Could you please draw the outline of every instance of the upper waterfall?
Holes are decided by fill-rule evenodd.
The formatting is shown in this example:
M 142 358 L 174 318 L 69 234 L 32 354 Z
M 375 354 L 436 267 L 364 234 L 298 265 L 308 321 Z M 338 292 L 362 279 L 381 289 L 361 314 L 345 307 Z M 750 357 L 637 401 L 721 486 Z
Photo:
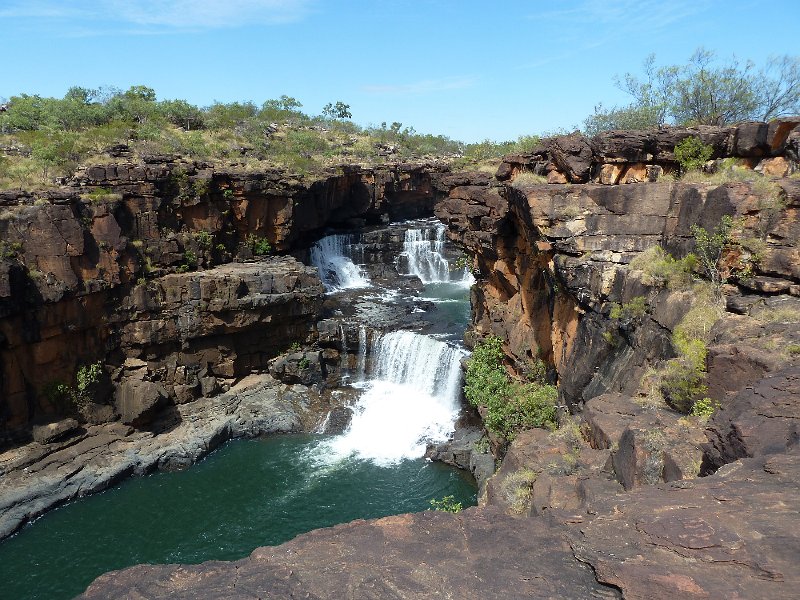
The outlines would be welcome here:
M 402 255 L 406 262 L 408 274 L 417 276 L 424 284 L 435 283 L 458 282 L 462 281 L 472 283 L 472 276 L 465 268 L 451 273 L 449 261 L 444 257 L 445 243 L 445 226 L 438 222 L 432 225 L 419 228 L 406 229 Z
M 363 262 L 363 247 L 354 241 L 354 236 L 345 234 L 337 234 L 324 237 L 317 241 L 310 250 L 310 256 L 311 264 L 317 268 L 321 279 L 327 291 L 333 291 L 345 289 L 361 288 L 370 286 L 370 281 L 361 267 L 354 262 L 354 258 L 359 257 Z

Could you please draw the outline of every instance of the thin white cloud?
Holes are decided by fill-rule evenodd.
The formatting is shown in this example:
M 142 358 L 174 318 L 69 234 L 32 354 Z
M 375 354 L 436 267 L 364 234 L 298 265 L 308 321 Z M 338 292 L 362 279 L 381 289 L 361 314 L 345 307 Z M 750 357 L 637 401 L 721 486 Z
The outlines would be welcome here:
M 529 19 L 542 22 L 559 21 L 612 25 L 616 27 L 618 33 L 633 29 L 661 29 L 690 16 L 708 10 L 711 0 L 672 0 L 668 3 L 661 0 L 585 0 L 578 5 L 568 9 L 547 11 L 528 15 Z
M 64 22 L 67 29 L 64 33 L 69 34 L 70 21 L 74 21 L 75 32 L 86 31 L 80 26 L 87 21 L 101 21 L 107 23 L 114 23 L 127 33 L 140 34 L 155 33 L 165 30 L 205 30 L 256 24 L 281 24 L 300 20 L 310 13 L 312 4 L 317 0 L 79 0 L 68 5 L 56 0 L 30 0 L 16 2 L 0 10 L 0 19 L 25 19 L 50 20 Z
M 367 85 L 363 86 L 363 90 L 369 93 L 392 95 L 419 95 L 442 91 L 461 89 L 472 87 L 477 83 L 477 79 L 473 77 L 445 77 L 447 78 L 421 80 L 416 82 L 395 84 L 381 84 Z
M 545 56 L 537 60 L 518 65 L 513 68 L 522 70 L 539 68 L 548 64 L 571 58 L 600 47 L 630 32 L 647 32 L 651 35 L 656 32 L 674 25 L 708 9 L 710 5 L 710 0 L 674 0 L 667 2 L 660 0 L 584 0 L 579 5 L 566 9 L 549 11 L 528 15 L 529 19 L 552 27 L 555 23 L 572 24 L 574 31 L 562 37 L 561 43 L 570 50 L 553 56 Z M 602 33 L 596 37 L 584 35 L 582 27 L 588 27 L 594 31 Z
M 117 0 L 109 0 L 106 4 L 111 4 L 123 20 L 140 25 L 180 28 L 212 28 L 236 26 L 255 23 L 264 24 L 286 23 L 299 20 L 307 14 L 310 4 L 309 0 Z

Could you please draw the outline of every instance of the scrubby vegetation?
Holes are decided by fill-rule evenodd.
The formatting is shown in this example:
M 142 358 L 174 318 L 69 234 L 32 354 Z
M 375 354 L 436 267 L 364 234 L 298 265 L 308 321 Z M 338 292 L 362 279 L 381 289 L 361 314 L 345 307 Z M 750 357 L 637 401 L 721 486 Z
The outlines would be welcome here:
M 681 259 L 677 259 L 665 251 L 659 246 L 654 246 L 639 254 L 630 264 L 631 269 L 641 271 L 643 275 L 642 282 L 647 285 L 662 287 L 666 286 L 673 290 L 684 289 L 692 284 L 693 278 L 692 274 L 697 266 L 697 256 L 692 253 Z
M 440 499 L 431 499 L 430 503 L 432 510 L 437 511 L 450 512 L 455 513 L 460 512 L 463 508 L 462 503 L 456 501 L 454 495 L 448 495 L 439 500 Z
M 627 106 L 607 108 L 597 105 L 593 114 L 585 120 L 583 129 L 589 135 L 612 129 L 644 129 L 665 124 L 686 125 L 724 125 L 746 120 L 768 120 L 776 117 L 800 112 L 800 56 L 777 56 L 771 58 L 758 70 L 752 62 L 741 63 L 735 58 L 725 61 L 718 61 L 713 52 L 699 48 L 685 64 L 657 66 L 655 56 L 651 54 L 643 63 L 642 75 L 630 73 L 615 77 L 615 85 L 634 99 Z
M 675 158 L 679 164 L 682 173 L 700 170 L 711 157 L 713 153 L 712 146 L 705 144 L 697 137 L 692 136 L 683 140 L 674 147 L 674 152 Z
M 353 123 L 349 105 L 341 101 L 330 103 L 316 116 L 302 112 L 302 103 L 286 95 L 258 104 L 251 102 L 216 103 L 206 107 L 195 106 L 183 100 L 158 99 L 154 89 L 139 85 L 124 91 L 113 88 L 89 89 L 73 86 L 62 99 L 23 94 L 11 97 L 4 112 L 0 112 L 0 187 L 23 187 L 30 189 L 51 185 L 72 174 L 80 163 L 109 161 L 108 152 L 130 150 L 134 156 L 179 154 L 192 159 L 225 161 L 246 168 L 270 166 L 286 167 L 301 174 L 348 161 L 376 163 L 434 157 L 452 160 L 456 168 L 495 168 L 499 158 L 506 153 L 529 151 L 539 144 L 538 136 L 524 136 L 515 141 L 503 142 L 485 141 L 468 145 L 441 135 L 421 134 L 399 122 L 362 127 Z M 187 196 L 202 196 L 204 190 L 194 190 L 175 181 L 175 193 Z
M 82 413 L 93 399 L 93 394 L 104 375 L 102 361 L 85 365 L 81 365 L 76 373 L 74 383 L 67 383 L 56 381 L 49 382 L 43 388 L 43 394 L 49 403 L 53 405 L 61 414 Z
M 699 282 L 692 287 L 693 305 L 673 331 L 672 343 L 677 356 L 665 362 L 661 368 L 653 370 L 645 376 L 643 383 L 650 402 L 665 402 L 679 412 L 691 413 L 696 403 L 704 399 L 707 389 L 705 384 L 707 347 L 713 325 L 722 315 L 724 310 L 715 287 L 704 282 Z M 698 411 L 705 410 L 702 403 Z
M 468 364 L 465 380 L 465 392 L 468 402 L 477 407 L 485 407 L 484 423 L 488 430 L 506 440 L 512 440 L 518 431 L 533 427 L 555 428 L 557 391 L 555 387 L 544 380 L 544 369 L 530 376 L 528 382 L 524 383 L 513 381 L 503 365 L 502 341 L 497 337 L 490 337 L 477 343 Z

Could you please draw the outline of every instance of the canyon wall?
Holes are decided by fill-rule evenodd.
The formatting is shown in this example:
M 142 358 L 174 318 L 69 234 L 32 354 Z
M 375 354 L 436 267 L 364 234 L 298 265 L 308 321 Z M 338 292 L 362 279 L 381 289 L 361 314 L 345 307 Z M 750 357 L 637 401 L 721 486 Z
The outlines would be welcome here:
M 28 439 L 31 423 L 44 422 L 74 412 L 74 402 L 64 386 L 75 388 L 79 370 L 100 361 L 105 368 L 82 397 L 81 417 L 91 424 L 121 417 L 126 423 L 145 424 L 157 409 L 214 394 L 250 372 L 266 370 L 267 362 L 295 342 L 315 337 L 324 291 L 316 272 L 286 253 L 297 249 L 296 257 L 304 258 L 307 246 L 328 226 L 353 227 L 430 214 L 437 195 L 433 179 L 441 169 L 431 165 L 408 165 L 375 169 L 344 167 L 322 176 L 303 179 L 280 171 L 254 172 L 233 171 L 171 157 L 149 157 L 143 162 L 126 161 L 125 150 L 116 149 L 112 163 L 84 168 L 63 188 L 38 192 L 10 191 L 0 192 L 0 443 Z
M 641 163 L 658 181 L 636 183 L 634 176 L 598 181 L 606 165 L 589 151 L 589 183 L 527 184 L 522 166 L 550 160 L 549 155 L 509 159 L 494 179 L 479 173 L 440 177 L 435 213 L 448 226 L 448 235 L 474 259 L 473 325 L 468 337 L 500 336 L 511 372 L 523 378 L 537 358 L 548 366 L 565 408 L 558 431 L 523 430 L 506 448 L 502 464 L 486 484 L 478 506 L 456 514 L 429 512 L 351 523 L 308 533 L 278 547 L 256 549 L 249 557 L 234 563 L 210 562 L 199 565 L 141 565 L 99 577 L 85 593 L 85 599 L 124 594 L 229 597 L 243 590 L 336 598 L 347 588 L 355 597 L 418 598 L 451 593 L 467 598 L 601 597 L 606 598 L 794 598 L 799 580 L 795 563 L 800 543 L 795 520 L 800 496 L 799 430 L 800 284 L 798 252 L 800 180 L 790 177 L 767 179 L 742 177 L 693 183 L 662 177 L 669 164 Z M 680 353 L 678 333 L 692 325 L 684 320 L 697 309 L 712 313 L 699 324 L 704 342 L 703 383 L 712 402 L 720 402 L 711 417 L 681 414 L 647 393 L 647 381 Z M 690 250 L 699 251 L 700 227 L 712 234 L 731 217 L 715 282 L 699 279 L 702 264 L 679 262 Z M 471 438 L 463 454 L 487 453 Z M 575 138 L 551 142 L 567 148 Z

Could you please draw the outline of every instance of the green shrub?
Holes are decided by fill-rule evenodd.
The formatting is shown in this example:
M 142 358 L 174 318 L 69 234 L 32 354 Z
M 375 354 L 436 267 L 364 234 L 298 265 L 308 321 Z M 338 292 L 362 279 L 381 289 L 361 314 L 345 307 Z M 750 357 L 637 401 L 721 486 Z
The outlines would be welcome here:
M 250 234 L 246 237 L 245 244 L 252 252 L 256 256 L 262 256 L 270 254 L 272 250 L 271 244 L 267 238 L 258 236 L 254 234 Z
M 453 495 L 443 496 L 442 500 L 432 499 L 429 501 L 433 511 L 440 511 L 456 513 L 461 511 L 463 507 L 461 503 L 455 501 L 455 497 Z
M 557 391 L 555 386 L 538 382 L 532 382 L 523 384 L 512 382 L 502 363 L 503 358 L 502 341 L 497 337 L 492 336 L 477 343 L 468 364 L 465 379 L 465 395 L 472 405 L 486 407 L 484 422 L 487 429 L 507 440 L 512 440 L 518 431 L 533 427 L 555 428 L 556 423 L 556 409 Z
M 308 358 L 304 356 L 305 357 L 302 357 L 298 363 L 298 368 L 302 370 L 306 369 L 310 366 L 310 362 Z
M 659 246 L 654 246 L 644 251 L 630 263 L 630 268 L 645 273 L 642 282 L 647 285 L 664 286 L 674 290 L 683 289 L 691 285 L 693 278 L 692 274 L 698 263 L 697 256 L 691 253 L 682 259 L 676 259 Z
M 800 356 L 800 344 L 789 344 L 787 347 L 787 351 L 790 356 Z
M 696 293 L 694 304 L 674 330 L 672 342 L 678 354 L 676 358 L 667 361 L 660 375 L 659 387 L 665 401 L 679 412 L 688 413 L 697 401 L 705 395 L 707 388 L 705 384 L 707 344 L 714 323 L 722 316 L 723 310 L 712 289 L 699 285 L 695 287 Z
M 182 266 L 186 266 L 186 270 L 193 270 L 197 268 L 198 262 L 198 258 L 196 254 L 191 250 L 184 250 L 184 262 Z
M 82 400 L 87 402 L 92 399 L 89 397 L 92 387 L 98 384 L 103 374 L 103 369 L 102 362 L 98 361 L 89 365 L 83 365 L 79 367 L 76 376 L 76 389 L 78 397 Z
M 725 281 L 719 266 L 720 260 L 725 249 L 731 242 L 731 233 L 734 224 L 733 219 L 730 215 L 724 215 L 714 232 L 710 232 L 696 224 L 691 226 L 691 232 L 695 239 L 696 249 L 700 264 L 705 274 L 717 287 Z
M 647 302 L 645 296 L 637 296 L 628 302 L 621 305 L 614 303 L 610 312 L 610 317 L 613 319 L 627 321 L 640 319 L 646 314 L 647 308 Z
M 713 147 L 702 142 L 699 138 L 693 136 L 685 139 L 674 147 L 674 154 L 677 161 L 680 165 L 682 172 L 700 170 L 711 157 L 713 153 Z
M 720 404 L 707 397 L 703 397 L 695 402 L 690 413 L 693 416 L 705 419 L 709 418 L 719 408 Z
M 9 259 L 17 257 L 23 248 L 23 244 L 18 242 L 8 242 L 0 239 L 0 259 Z
M 202 230 L 195 234 L 195 238 L 200 248 L 204 250 L 209 250 L 211 247 L 213 239 L 212 235 L 208 231 Z

